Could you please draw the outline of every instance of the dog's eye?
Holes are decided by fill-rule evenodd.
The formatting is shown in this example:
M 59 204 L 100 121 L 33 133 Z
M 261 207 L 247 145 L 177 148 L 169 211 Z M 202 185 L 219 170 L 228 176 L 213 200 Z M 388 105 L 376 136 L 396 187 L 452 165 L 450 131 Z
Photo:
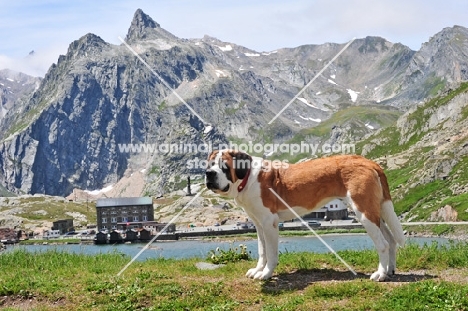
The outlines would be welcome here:
M 228 170 L 229 170 L 229 165 L 228 167 L 227 162 L 224 161 L 222 165 L 222 169 L 223 171 Z
M 229 168 L 226 161 L 222 160 L 220 160 L 219 166 L 222 170 L 224 172 L 225 170 L 229 170 Z
M 229 166 L 228 166 L 226 161 L 222 161 L 221 165 L 220 166 L 222 171 L 226 176 L 228 180 L 232 181 L 231 171 L 230 170 Z

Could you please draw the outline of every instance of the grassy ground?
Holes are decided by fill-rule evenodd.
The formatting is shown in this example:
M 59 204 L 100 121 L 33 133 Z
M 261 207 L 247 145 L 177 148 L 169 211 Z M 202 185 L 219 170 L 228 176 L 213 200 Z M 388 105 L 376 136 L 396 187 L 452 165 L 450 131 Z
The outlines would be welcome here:
M 46 244 L 79 244 L 82 242 L 81 239 L 77 238 L 68 238 L 66 239 L 36 239 L 24 240 L 19 242 L 20 245 L 27 245 Z
M 92 256 L 62 253 L 53 250 L 35 255 L 24 251 L 8 252 L 0 255 L 0 308 L 7 310 L 231 310 L 468 310 L 468 243 L 453 243 L 446 246 L 431 245 L 419 246 L 410 244 L 399 250 L 397 264 L 399 273 L 388 282 L 378 284 L 367 279 L 377 266 L 377 254 L 374 250 L 358 251 L 343 251 L 338 253 L 359 273 L 354 277 L 332 254 L 298 253 L 283 253 L 273 278 L 269 281 L 255 281 L 244 277 L 245 271 L 255 265 L 254 261 L 230 262 L 217 270 L 201 271 L 194 264 L 205 259 L 174 260 L 170 259 L 158 259 L 134 263 L 119 277 L 115 276 L 131 259 L 118 253 Z

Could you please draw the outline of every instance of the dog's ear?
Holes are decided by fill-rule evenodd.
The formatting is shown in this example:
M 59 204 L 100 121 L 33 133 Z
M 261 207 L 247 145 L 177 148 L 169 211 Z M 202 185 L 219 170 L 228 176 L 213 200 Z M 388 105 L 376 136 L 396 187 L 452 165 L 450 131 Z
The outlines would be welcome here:
M 215 159 L 217 155 L 219 152 L 219 150 L 215 150 L 211 152 L 208 156 L 207 160 L 209 161 Z
M 237 151 L 231 151 L 229 153 L 233 160 L 233 168 L 238 179 L 243 179 L 251 168 L 252 162 L 252 157 L 249 155 L 245 153 Z

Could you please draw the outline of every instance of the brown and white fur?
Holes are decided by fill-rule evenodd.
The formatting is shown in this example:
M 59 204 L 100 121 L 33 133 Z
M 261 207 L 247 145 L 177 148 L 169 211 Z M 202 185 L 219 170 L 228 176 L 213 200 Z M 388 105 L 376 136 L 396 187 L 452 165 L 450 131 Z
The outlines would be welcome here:
M 206 173 L 206 182 L 207 188 L 217 193 L 233 197 L 238 205 L 242 206 L 257 228 L 259 260 L 256 267 L 247 271 L 246 276 L 256 279 L 269 279 L 278 263 L 278 222 L 295 218 L 288 208 L 276 198 L 269 188 L 273 190 L 301 216 L 321 207 L 331 200 L 338 198 L 347 201 L 373 241 L 379 256 L 378 270 L 369 277 L 376 281 L 383 281 L 390 275 L 395 273 L 397 244 L 402 246 L 405 241 L 403 230 L 394 210 L 386 177 L 381 167 L 375 162 L 356 155 L 344 155 L 327 157 L 274 168 L 269 161 L 233 150 L 214 151 L 209 155 Z M 243 190 L 239 190 L 242 182 Z

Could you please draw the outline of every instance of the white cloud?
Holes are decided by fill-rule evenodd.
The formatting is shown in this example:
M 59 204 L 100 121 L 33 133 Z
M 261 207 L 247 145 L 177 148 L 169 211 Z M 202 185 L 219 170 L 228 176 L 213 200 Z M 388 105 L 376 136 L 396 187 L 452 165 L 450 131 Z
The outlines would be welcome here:
M 64 54 L 66 50 L 58 48 L 52 48 L 48 50 L 43 50 L 37 51 L 32 55 L 21 57 L 16 58 L 10 57 L 4 55 L 0 55 L 0 69 L 7 68 L 16 71 L 25 73 L 32 76 L 43 77 L 44 75 L 53 63 L 56 63 L 60 54 Z

